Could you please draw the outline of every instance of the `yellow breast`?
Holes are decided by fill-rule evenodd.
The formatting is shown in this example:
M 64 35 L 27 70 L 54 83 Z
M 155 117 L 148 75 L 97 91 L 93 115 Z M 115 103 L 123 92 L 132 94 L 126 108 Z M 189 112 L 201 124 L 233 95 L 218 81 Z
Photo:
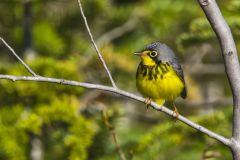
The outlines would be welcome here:
M 184 88 L 184 84 L 180 78 L 178 76 L 172 67 L 167 63 L 161 63 L 161 64 L 149 67 L 143 66 L 139 66 L 137 74 L 137 79 L 136 83 L 137 87 L 141 94 L 145 97 L 151 98 L 159 104 L 163 104 L 166 100 L 173 100 L 177 98 L 181 93 Z

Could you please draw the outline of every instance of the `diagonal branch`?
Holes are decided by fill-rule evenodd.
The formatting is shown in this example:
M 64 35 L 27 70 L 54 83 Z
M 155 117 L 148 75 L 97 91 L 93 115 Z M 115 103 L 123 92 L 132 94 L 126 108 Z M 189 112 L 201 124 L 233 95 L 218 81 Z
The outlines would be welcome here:
M 136 95 L 119 89 L 112 87 L 101 85 L 94 84 L 81 82 L 74 81 L 62 79 L 53 78 L 45 77 L 37 77 L 23 76 L 3 75 L 0 74 L 0 79 L 6 79 L 14 81 L 30 81 L 45 82 L 61 84 L 66 85 L 75 86 L 92 89 L 96 89 L 114 93 L 127 97 L 131 99 L 145 103 L 145 98 Z M 217 140 L 221 142 L 227 146 L 231 146 L 233 142 L 231 140 L 211 131 L 204 127 L 200 125 L 195 123 L 188 119 L 180 115 L 179 114 L 178 120 L 195 129 L 207 135 L 212 138 Z M 150 105 L 151 105 L 153 109 L 160 111 L 170 116 L 176 117 L 176 113 L 169 109 L 164 106 L 160 106 L 153 102 L 152 101 Z
M 125 154 L 124 153 L 118 141 L 116 133 L 113 125 L 111 123 L 110 125 L 108 114 L 106 108 L 104 107 L 102 111 L 102 116 L 104 123 L 108 129 L 112 136 L 114 143 L 116 147 L 116 149 L 119 155 L 121 160 L 126 160 Z
M 97 46 L 100 48 L 106 44 L 107 44 L 112 41 L 120 37 L 136 28 L 137 25 L 139 21 L 139 17 L 132 15 L 125 23 L 112 29 L 113 30 L 108 31 L 99 37 L 96 41 Z M 90 59 L 91 47 L 89 47 L 86 51 L 86 53 L 85 53 L 88 57 L 88 59 Z
M 106 71 L 111 82 L 113 87 L 116 88 L 117 88 L 117 87 L 108 68 L 98 48 L 94 40 L 88 24 L 86 17 L 84 14 L 81 2 L 79 1 L 81 0 L 78 0 L 78 3 L 80 11 L 84 21 L 85 25 L 86 28 L 92 43 L 98 55 L 98 56 L 104 67 L 104 68 Z
M 120 37 L 136 28 L 137 25 L 139 21 L 139 17 L 138 17 L 134 15 L 132 15 L 125 23 L 120 26 L 117 27 L 105 33 L 98 38 L 96 42 L 99 47 L 100 45 L 100 49 L 104 44 L 106 44 Z
M 13 54 L 22 64 L 33 76 L 37 77 L 37 73 L 36 75 L 35 72 L 33 72 L 27 64 L 15 53 L 14 49 L 11 48 L 5 40 L 1 37 L 0 38 L 0 39 L 4 44 Z

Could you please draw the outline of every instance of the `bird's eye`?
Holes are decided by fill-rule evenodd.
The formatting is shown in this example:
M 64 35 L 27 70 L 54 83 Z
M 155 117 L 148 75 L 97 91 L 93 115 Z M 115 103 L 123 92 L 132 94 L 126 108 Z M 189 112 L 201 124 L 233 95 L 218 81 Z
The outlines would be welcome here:
M 151 51 L 150 54 L 151 57 L 156 57 L 157 56 L 157 52 L 155 51 Z

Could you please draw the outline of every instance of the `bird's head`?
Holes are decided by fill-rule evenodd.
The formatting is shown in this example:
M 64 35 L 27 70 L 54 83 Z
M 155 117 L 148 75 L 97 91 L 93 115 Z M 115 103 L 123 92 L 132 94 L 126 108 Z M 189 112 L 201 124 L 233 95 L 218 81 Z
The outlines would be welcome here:
M 138 52 L 136 52 L 133 54 L 140 56 L 142 61 L 143 65 L 148 66 L 153 66 L 162 61 L 163 62 L 167 62 L 172 60 L 176 58 L 176 57 L 173 51 L 166 45 L 159 42 L 155 42 L 146 46 L 145 49 L 142 50 Z

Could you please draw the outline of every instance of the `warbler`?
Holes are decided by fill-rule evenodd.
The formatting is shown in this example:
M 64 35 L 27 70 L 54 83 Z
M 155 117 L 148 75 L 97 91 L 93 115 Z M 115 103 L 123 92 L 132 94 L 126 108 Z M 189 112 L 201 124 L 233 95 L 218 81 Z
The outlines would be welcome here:
M 155 42 L 148 45 L 142 50 L 133 54 L 137 55 L 141 57 L 141 61 L 138 67 L 136 75 L 136 84 L 137 88 L 142 95 L 146 98 L 146 103 L 148 106 L 152 99 L 159 105 L 163 105 L 167 101 L 172 101 L 174 109 L 178 117 L 178 112 L 173 100 L 180 96 L 185 99 L 187 95 L 186 85 L 185 83 L 183 71 L 174 52 L 166 45 L 159 42 Z

